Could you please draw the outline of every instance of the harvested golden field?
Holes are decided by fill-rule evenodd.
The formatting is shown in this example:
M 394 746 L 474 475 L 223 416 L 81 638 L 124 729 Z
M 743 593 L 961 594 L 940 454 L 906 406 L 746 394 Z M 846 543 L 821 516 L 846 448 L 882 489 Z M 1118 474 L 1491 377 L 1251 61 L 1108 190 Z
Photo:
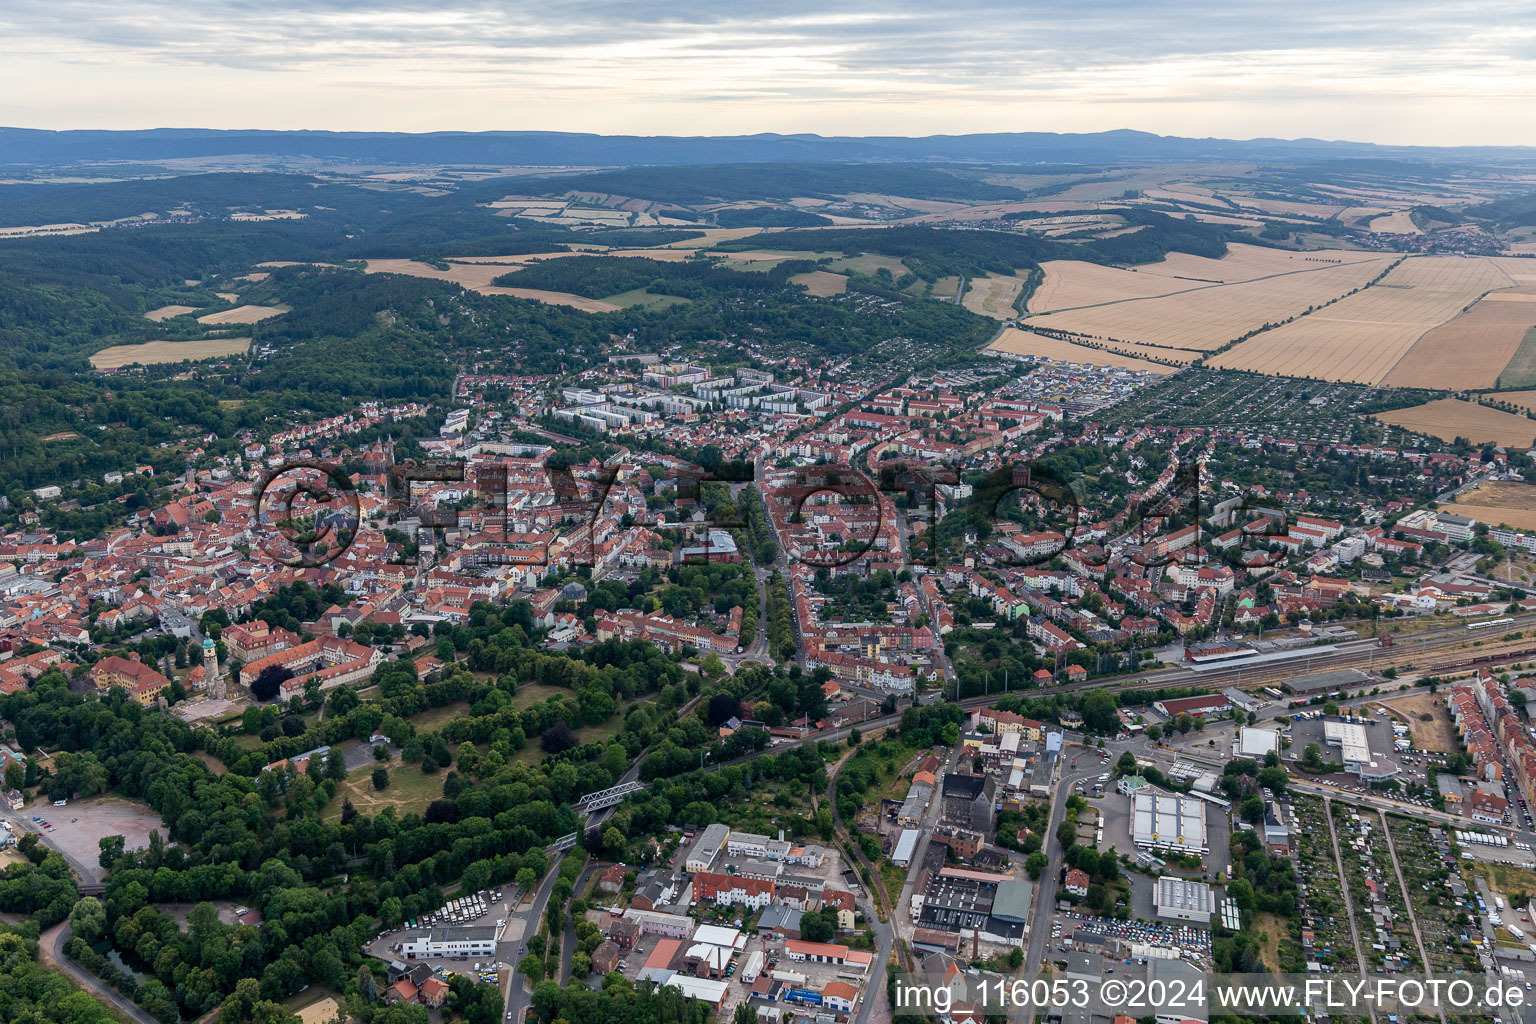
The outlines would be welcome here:
M 1325 254 L 1309 252 L 1296 252 L 1242 244 L 1230 244 L 1226 255 L 1216 260 L 1181 252 L 1171 252 L 1161 261 L 1139 266 L 1135 269 L 1140 273 L 1204 283 L 1237 283 L 1276 275 L 1354 263 L 1378 261 L 1382 258 L 1380 253 L 1339 251 Z
M 757 227 L 742 227 L 740 228 L 703 228 L 701 237 L 686 239 L 666 244 L 662 248 L 675 249 L 703 249 L 727 241 L 731 241 L 761 233 L 764 229 Z
M 224 301 L 232 304 L 238 301 L 240 295 L 235 292 L 216 292 L 217 297 Z
M 248 349 L 252 339 L 248 338 L 225 338 L 175 342 L 159 340 L 138 344 L 116 346 L 99 351 L 90 356 L 90 362 L 98 369 L 112 369 L 136 363 L 145 365 L 207 359 L 243 353 Z
M 1518 409 L 1526 411 L 1536 411 L 1536 390 L 1524 390 L 1522 391 L 1496 392 L 1488 393 L 1482 396 L 1487 401 L 1499 403 L 1506 403 Z
M 847 201 L 869 205 L 890 207 L 925 214 L 946 214 L 965 209 L 969 204 L 958 202 L 920 199 L 889 194 L 871 193 L 850 193 L 839 196 Z
M 1364 285 L 1390 264 L 1386 257 L 1344 264 L 1305 262 L 1298 270 L 1222 285 L 1143 276 L 1146 282 L 1158 281 L 1157 290 L 1172 285 L 1182 286 L 1168 293 L 1093 305 L 1030 317 L 1030 323 L 1093 338 L 1203 351 L 1218 348 L 1269 323 L 1285 321 Z
M 988 350 L 1037 356 L 1055 361 L 1102 366 L 1113 366 L 1156 374 L 1170 374 L 1177 368 L 1158 363 L 1092 348 L 1014 328 L 1007 328 L 988 346 Z
M 1519 530 L 1536 530 L 1536 486 L 1524 483 L 1499 481 L 1483 483 L 1473 490 L 1459 495 L 1452 504 L 1465 509 L 1465 514 L 1484 522 L 1500 524 Z
M 506 294 L 586 308 L 571 299 L 585 303 L 597 303 L 605 311 L 613 307 L 595 300 L 532 289 L 509 289 L 491 285 L 496 278 L 535 262 L 578 255 L 640 256 L 667 261 L 682 261 L 689 253 L 670 249 L 628 250 L 601 253 L 582 251 L 561 251 L 511 256 L 454 258 L 446 261 L 446 269 L 408 259 L 378 259 L 365 261 L 365 273 L 392 273 L 452 282 L 482 294 Z M 559 300 L 545 300 L 546 295 L 564 296 Z
M 1319 271 L 1357 263 L 1384 264 L 1381 254 L 1348 252 L 1302 253 L 1233 243 L 1226 255 L 1217 260 L 1175 252 L 1160 261 L 1131 268 L 1117 268 L 1079 261 L 1049 261 L 1042 264 L 1044 279 L 1029 301 L 1030 313 L 1065 310 L 1170 294 L 1213 284 L 1231 284 L 1300 272 Z
M 1231 194 L 1226 197 L 1243 207 L 1271 215 L 1313 217 L 1327 219 L 1344 209 L 1344 205 L 1327 205 L 1281 200 L 1263 199 L 1237 194 Z
M 1536 284 L 1536 259 L 1506 258 L 1495 258 L 1490 261 L 1510 277 L 1513 281 L 1519 284 Z M 1532 243 L 1533 247 L 1527 251 L 1536 252 L 1536 243 Z
M 285 306 L 242 305 L 231 309 L 204 315 L 197 318 L 198 322 L 209 325 L 232 324 L 254 324 L 284 314 L 290 310 Z
M 1347 297 L 1333 305 L 1263 333 L 1212 360 L 1213 367 L 1372 384 L 1379 384 L 1424 334 L 1455 318 L 1491 289 L 1510 287 L 1512 280 L 1490 260 L 1449 257 L 1406 258 L 1377 285 Z M 1461 359 L 1463 354 L 1453 351 L 1451 358 Z
M 1536 439 L 1536 422 L 1523 416 L 1448 397 L 1415 407 L 1376 414 L 1375 418 L 1387 423 L 1450 441 L 1463 436 L 1475 444 L 1489 443 L 1529 448 Z
M 1536 289 L 1522 292 L 1493 292 L 1464 313 L 1424 334 L 1381 381 L 1384 386 L 1460 390 L 1494 386 L 1522 343 L 1528 330 L 1536 325 Z
M 1374 218 L 1369 225 L 1369 231 L 1380 233 L 1405 234 L 1422 234 L 1421 229 L 1414 223 L 1410 214 L 1402 209 L 1386 215 Z
M 803 285 L 811 295 L 824 297 L 845 293 L 848 281 L 848 276 L 819 270 L 791 276 L 788 279 L 789 283 Z
M 724 265 L 738 270 L 767 269 L 789 260 L 814 260 L 839 256 L 841 253 L 794 250 L 782 250 L 760 249 L 706 254 L 724 257 Z M 746 266 L 731 266 L 738 263 Z
M 157 322 L 197 311 L 198 307 L 172 304 L 160 307 L 145 313 L 144 317 L 149 320 Z
M 569 293 L 536 289 L 490 286 L 485 286 L 473 290 L 490 295 L 503 295 L 532 300 L 549 304 L 567 306 L 588 312 L 613 312 L 623 307 L 613 303 Z
M 976 313 L 1002 320 L 1011 319 L 1017 312 L 1014 305 L 1026 282 L 1022 277 L 989 275 L 970 280 L 962 300 L 962 305 Z
M 1131 299 L 1164 295 L 1187 288 L 1188 284 L 1141 272 L 1078 261 L 1048 261 L 1042 264 L 1043 278 L 1028 301 L 1028 310 L 1030 314 L 1106 305 Z

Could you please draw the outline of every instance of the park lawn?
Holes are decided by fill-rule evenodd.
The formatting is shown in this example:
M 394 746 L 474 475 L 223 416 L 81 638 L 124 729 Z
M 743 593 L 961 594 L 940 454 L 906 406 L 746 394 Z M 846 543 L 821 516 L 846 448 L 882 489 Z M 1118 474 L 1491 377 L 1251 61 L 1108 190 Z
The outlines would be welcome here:
M 433 708 L 419 713 L 410 719 L 418 733 L 437 731 L 455 718 L 467 716 L 470 707 L 468 702 L 460 700 L 438 708 Z
M 525 683 L 519 685 L 512 697 L 511 706 L 516 709 L 521 710 L 555 696 L 574 696 L 573 691 L 567 688 L 534 683 Z
M 611 716 L 602 723 L 594 726 L 583 726 L 574 732 L 581 744 L 598 743 L 605 743 L 619 734 L 623 730 L 624 720 L 622 716 L 616 714 Z
M 358 813 L 372 815 L 394 806 L 397 817 L 423 811 L 431 801 L 442 797 L 442 788 L 446 770 L 441 769 L 430 775 L 423 774 L 418 765 L 392 760 L 387 762 L 371 763 L 352 773 L 338 785 L 336 794 L 324 810 L 321 818 L 328 820 L 339 818 L 344 801 L 349 799 Z M 388 769 L 390 777 L 389 786 L 382 791 L 374 790 L 371 779 L 371 772 L 380 765 Z

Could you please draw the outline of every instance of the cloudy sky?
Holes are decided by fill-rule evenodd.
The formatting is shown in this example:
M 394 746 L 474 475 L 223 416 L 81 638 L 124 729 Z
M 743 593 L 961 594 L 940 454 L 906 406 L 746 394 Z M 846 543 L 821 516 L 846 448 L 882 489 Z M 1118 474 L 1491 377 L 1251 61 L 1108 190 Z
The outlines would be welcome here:
M 997 131 L 1093 131 L 1124 127 L 1187 136 L 1330 138 L 1401 144 L 1536 144 L 1536 4 L 1528 0 L 1445 0 L 1432 4 L 1381 0 L 1060 3 L 887 0 L 836 3 L 621 0 L 444 0 L 438 5 L 397 0 L 174 0 L 6 0 L 0 7 L 0 124 L 42 128 L 176 127 L 375 130 L 534 129 L 636 134 L 745 134 L 759 131 L 915 135 Z

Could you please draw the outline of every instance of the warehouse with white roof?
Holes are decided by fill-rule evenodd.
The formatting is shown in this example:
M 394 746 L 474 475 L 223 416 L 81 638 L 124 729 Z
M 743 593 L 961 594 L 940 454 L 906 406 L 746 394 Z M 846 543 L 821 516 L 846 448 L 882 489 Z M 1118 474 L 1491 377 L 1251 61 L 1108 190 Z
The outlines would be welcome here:
M 1132 798 L 1131 834 L 1134 845 L 1144 849 L 1169 850 L 1182 853 L 1202 855 L 1208 851 L 1206 839 L 1206 803 L 1196 796 L 1167 792 L 1148 786 L 1137 791 Z

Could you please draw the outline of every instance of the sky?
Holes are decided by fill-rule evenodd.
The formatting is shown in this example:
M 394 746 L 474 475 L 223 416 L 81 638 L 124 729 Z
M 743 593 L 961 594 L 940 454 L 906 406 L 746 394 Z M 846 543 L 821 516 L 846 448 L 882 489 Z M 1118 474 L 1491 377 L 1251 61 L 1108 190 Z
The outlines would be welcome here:
M 1306 137 L 1414 145 L 1536 145 L 1536 4 L 1526 0 L 1443 0 L 1432 5 L 1372 0 L 1201 3 L 1118 0 L 1066 3 L 887 0 L 836 3 L 621 0 L 446 0 L 434 5 L 386 0 L 195 0 L 6 0 L 0 7 L 0 125 L 55 129 L 184 127 L 409 131 L 456 130 L 550 130 L 643 135 L 728 135 L 764 132 L 907 136 L 1009 131 L 1087 132 L 1123 128 L 1194 137 Z

